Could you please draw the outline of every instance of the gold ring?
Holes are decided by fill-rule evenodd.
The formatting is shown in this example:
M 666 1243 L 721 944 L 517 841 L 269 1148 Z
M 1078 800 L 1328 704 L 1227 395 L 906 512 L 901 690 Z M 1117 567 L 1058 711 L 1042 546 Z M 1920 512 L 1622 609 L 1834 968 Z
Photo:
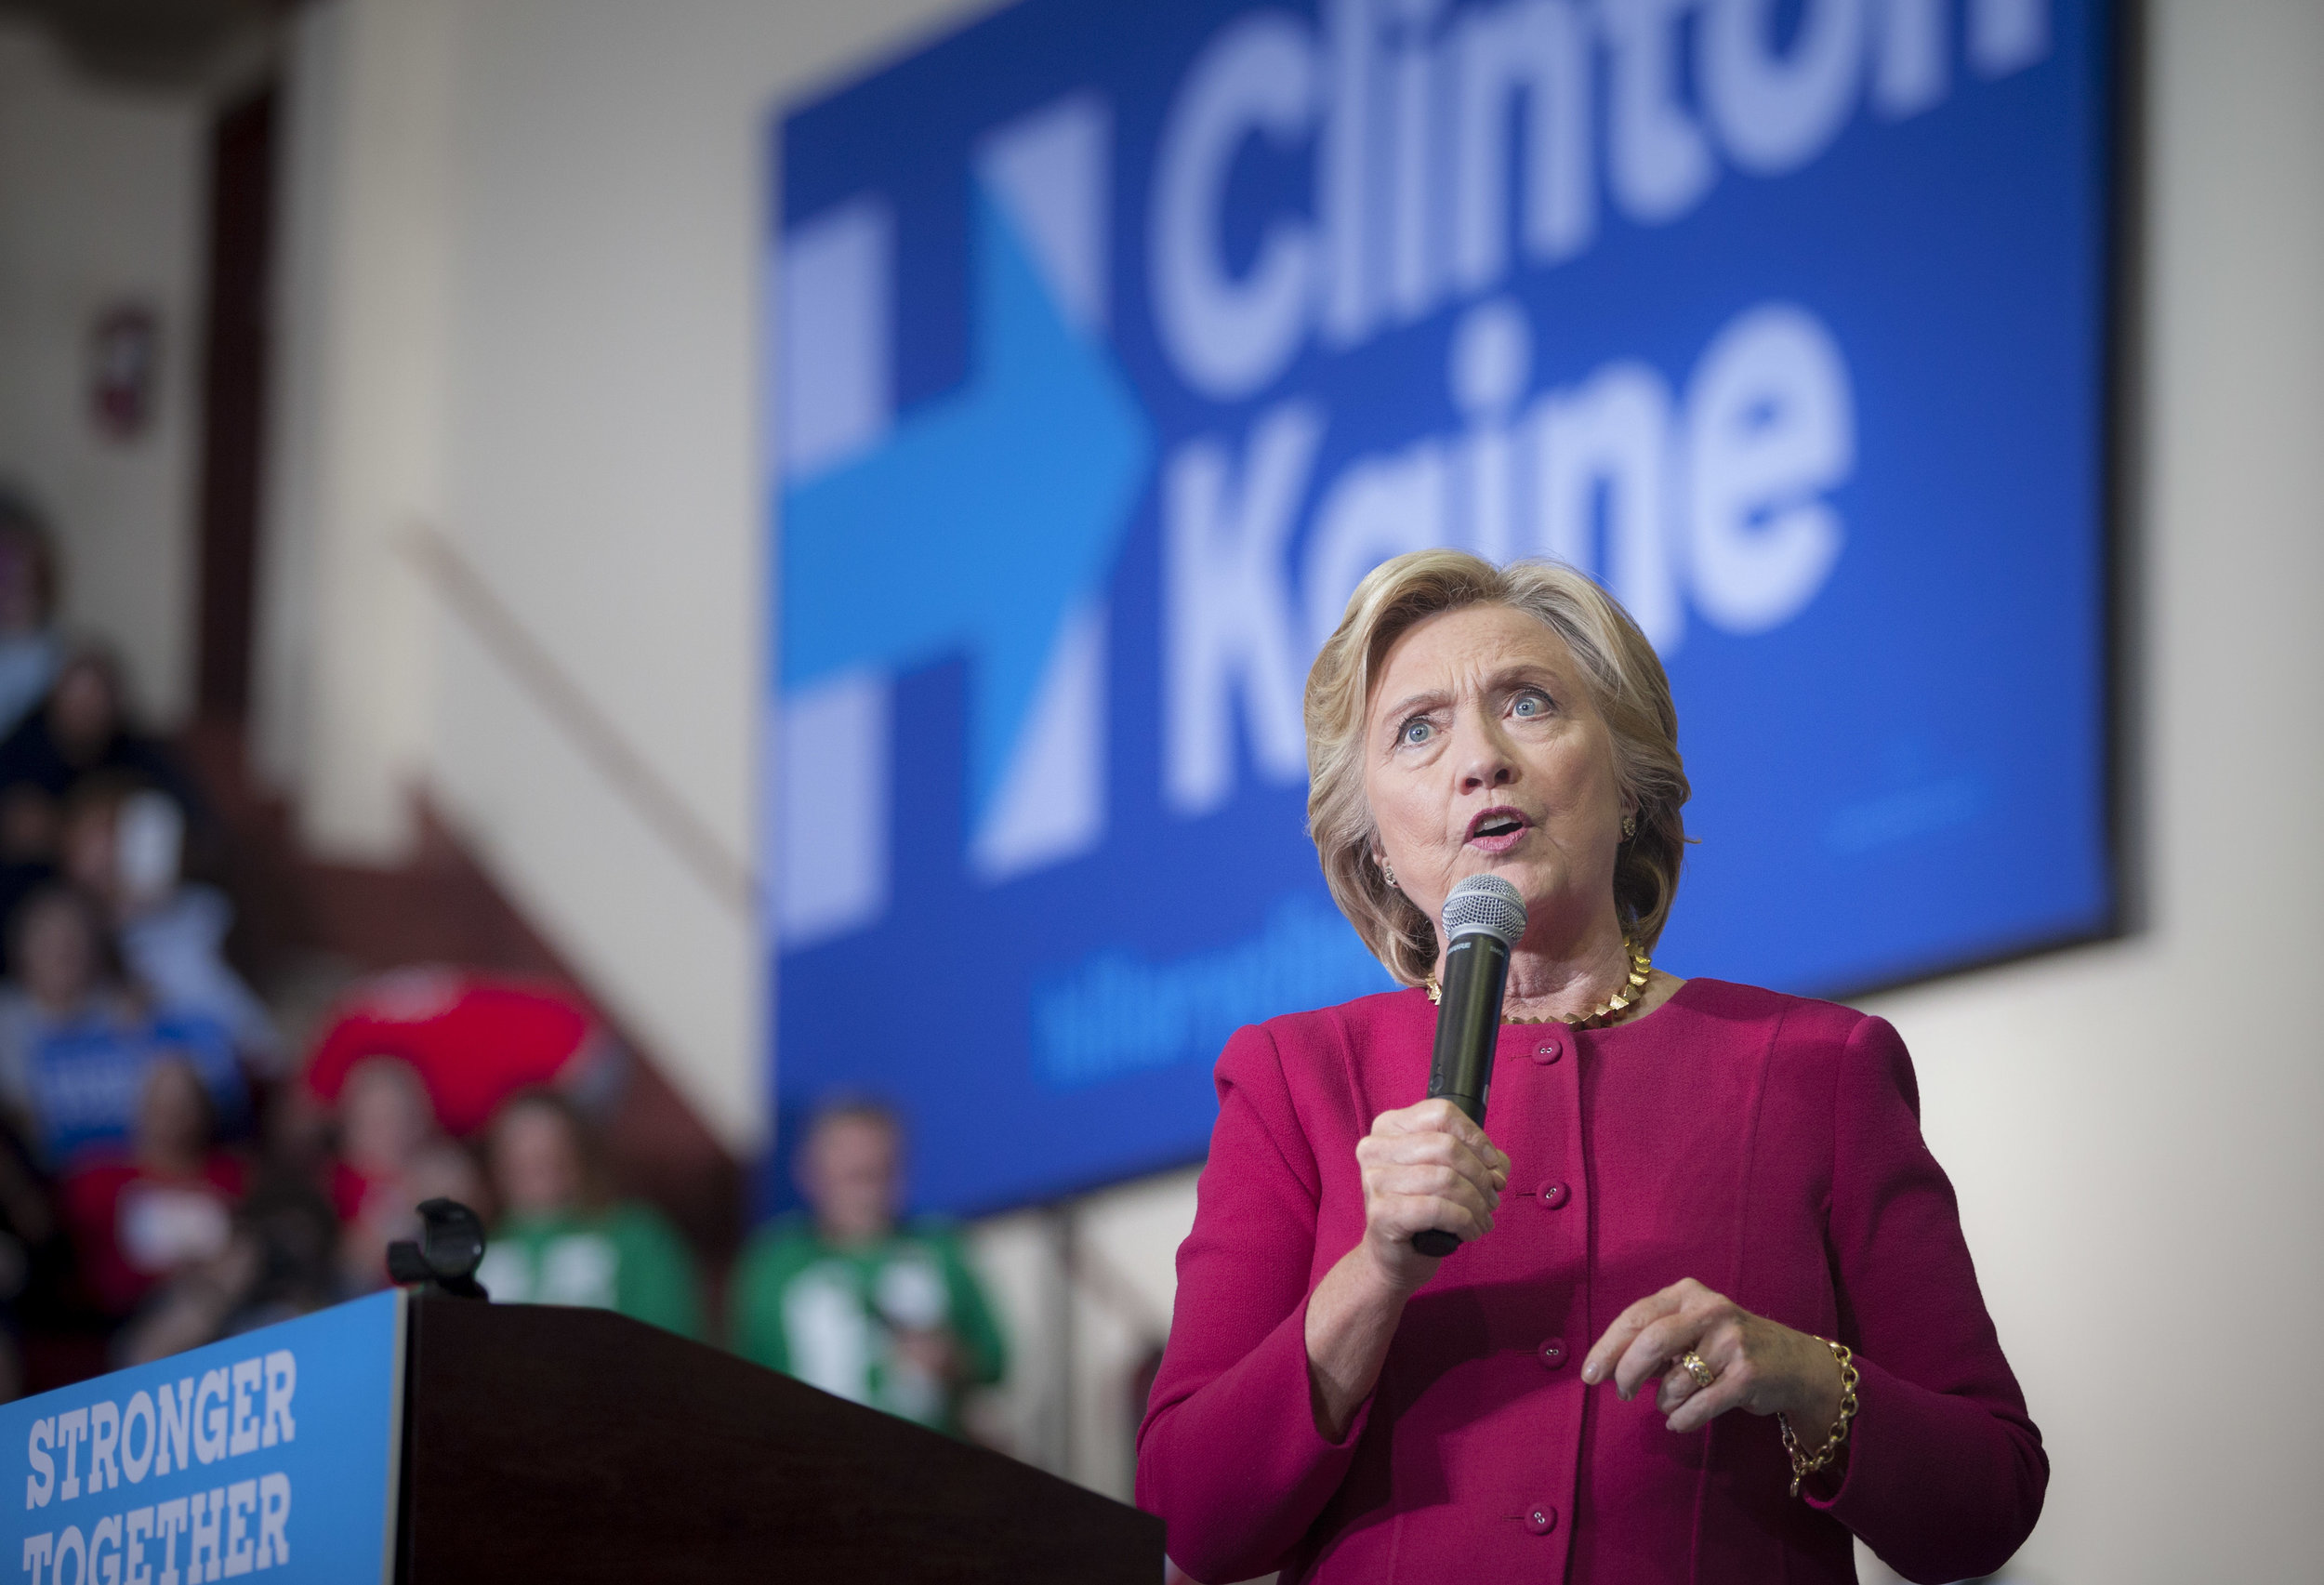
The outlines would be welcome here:
M 1678 1362 L 1691 1376 L 1698 1390 L 1710 1388 L 1716 1379 L 1714 1373 L 1698 1354 L 1689 1351 L 1681 1356 Z

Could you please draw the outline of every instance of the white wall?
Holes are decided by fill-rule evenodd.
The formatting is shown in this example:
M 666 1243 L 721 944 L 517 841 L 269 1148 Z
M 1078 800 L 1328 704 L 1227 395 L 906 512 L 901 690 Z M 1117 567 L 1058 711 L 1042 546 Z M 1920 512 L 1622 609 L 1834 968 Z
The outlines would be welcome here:
M 2152 224 L 2136 551 L 2145 595 L 2137 733 L 2152 921 L 2138 936 L 1881 999 L 1918 1053 L 1930 1137 L 1955 1176 L 1990 1301 L 2056 1463 L 2048 1514 L 2013 1575 L 2046 1581 L 2313 1578 L 2324 1544 L 2308 1507 L 2324 1485 L 2324 1430 L 2305 1319 L 2324 1309 L 2324 1159 L 2314 1144 L 2324 1084 L 2297 997 L 2324 944 L 2320 628 L 2307 609 L 2324 582 L 2324 449 L 2313 441 L 2324 399 L 2324 8 L 2283 0 L 2157 0 L 2149 152 Z M 766 211 L 763 122 L 772 102 L 845 61 L 892 49 L 953 5 L 741 0 L 445 0 L 451 4 L 440 525 L 515 614 L 732 852 L 749 855 L 764 582 L 757 507 L 759 231 Z M 506 881 L 667 1056 L 688 1092 L 738 1145 L 760 1137 L 760 949 L 749 919 L 690 873 L 494 655 L 441 612 L 423 761 Z M 1038 1452 L 1063 1446 L 1054 1386 L 1037 1372 L 1056 1352 L 1043 1225 L 1023 1217 L 986 1231 L 1027 1370 L 1001 1412 Z M 1167 1303 L 1169 1250 L 1192 1210 L 1183 1177 L 1130 1189 L 1084 1210 L 1081 1228 L 1153 1302 Z M 1124 1490 L 1117 1401 L 1130 1329 L 1088 1301 L 1076 1316 L 1077 1474 Z
M 66 625 L 107 640 L 124 653 L 139 702 L 157 722 L 175 723 L 190 706 L 192 681 L 195 467 L 201 330 L 199 288 L 205 244 L 206 116 L 195 96 L 127 92 L 84 82 L 40 33 L 16 20 L 0 20 L 0 479 L 20 482 L 49 513 L 64 551 Z M 122 302 L 145 304 L 159 315 L 160 385 L 152 428 L 126 444 L 106 440 L 88 417 L 90 327 L 101 310 Z

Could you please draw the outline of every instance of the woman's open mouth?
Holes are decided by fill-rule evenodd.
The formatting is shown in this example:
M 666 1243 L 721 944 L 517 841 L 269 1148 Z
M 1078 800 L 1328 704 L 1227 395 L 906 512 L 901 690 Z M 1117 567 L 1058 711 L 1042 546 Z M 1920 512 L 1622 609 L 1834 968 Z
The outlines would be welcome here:
M 1504 853 L 1523 839 L 1532 824 L 1523 812 L 1503 806 L 1482 811 L 1472 819 L 1468 829 L 1467 845 L 1490 853 Z

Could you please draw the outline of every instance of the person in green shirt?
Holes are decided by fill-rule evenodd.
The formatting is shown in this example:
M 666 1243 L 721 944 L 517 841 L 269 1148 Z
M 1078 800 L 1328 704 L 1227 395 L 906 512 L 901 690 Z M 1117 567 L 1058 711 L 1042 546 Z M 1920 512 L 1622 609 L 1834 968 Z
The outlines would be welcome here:
M 493 1187 L 501 1212 L 477 1275 L 495 1301 L 604 1308 L 698 1340 L 703 1323 L 694 1262 L 674 1228 L 648 1205 L 614 1199 L 605 1182 L 591 1131 L 570 1100 L 555 1090 L 538 1090 L 514 1096 L 500 1109 L 490 1129 L 488 1151 Z
M 730 1343 L 741 1355 L 834 1393 L 958 1436 L 960 1407 L 967 1388 L 998 1382 L 1005 1368 L 1004 1341 L 955 1231 L 931 1219 L 900 1222 L 903 1143 L 899 1118 L 877 1102 L 852 1101 L 825 1107 L 812 1121 L 799 1154 L 798 1181 L 811 1213 L 778 1220 L 753 1237 L 736 1269 L 731 1289 Z

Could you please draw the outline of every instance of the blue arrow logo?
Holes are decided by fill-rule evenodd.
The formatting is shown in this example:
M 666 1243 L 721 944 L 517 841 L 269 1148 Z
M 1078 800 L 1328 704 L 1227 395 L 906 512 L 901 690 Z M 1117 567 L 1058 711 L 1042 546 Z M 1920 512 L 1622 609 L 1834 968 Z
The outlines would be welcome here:
M 909 412 L 874 451 L 785 492 L 780 649 L 784 688 L 794 691 L 856 668 L 903 669 L 966 651 L 971 670 L 970 782 L 975 815 L 990 810 L 1067 616 L 1108 577 L 1155 452 L 1150 424 L 1118 365 L 1102 343 L 1069 325 L 1007 215 L 981 183 L 972 201 L 972 322 L 969 378 L 959 390 Z

